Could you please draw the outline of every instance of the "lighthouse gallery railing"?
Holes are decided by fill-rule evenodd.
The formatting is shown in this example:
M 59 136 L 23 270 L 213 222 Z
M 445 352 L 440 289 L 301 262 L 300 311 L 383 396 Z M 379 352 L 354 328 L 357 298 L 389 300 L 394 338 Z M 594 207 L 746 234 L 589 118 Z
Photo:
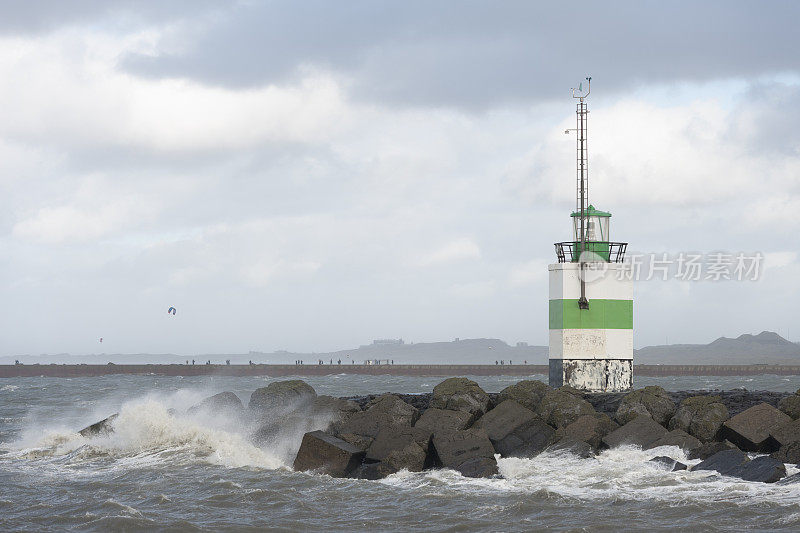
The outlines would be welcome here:
M 592 252 L 596 254 L 606 261 L 614 263 L 619 263 L 623 262 L 628 243 L 601 241 L 590 241 L 585 244 L 585 251 Z M 572 262 L 578 262 L 580 254 L 580 242 L 572 241 L 555 243 L 556 254 L 559 263 Z

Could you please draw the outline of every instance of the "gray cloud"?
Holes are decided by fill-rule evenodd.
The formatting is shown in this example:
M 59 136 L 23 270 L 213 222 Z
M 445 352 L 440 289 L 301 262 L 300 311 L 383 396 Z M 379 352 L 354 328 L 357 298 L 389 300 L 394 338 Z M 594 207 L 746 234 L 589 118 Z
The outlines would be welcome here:
M 734 111 L 735 121 L 730 136 L 738 142 L 748 146 L 753 153 L 769 153 L 782 156 L 800 156 L 800 131 L 797 127 L 800 116 L 796 103 L 800 98 L 800 86 L 779 82 L 757 82 L 749 87 L 743 100 Z
M 70 1 L 52 0 L 28 0 L 21 2 L 13 0 L 0 0 L 0 34 L 21 35 L 37 34 L 55 30 L 64 26 L 80 26 L 111 22 L 119 25 L 140 24 L 178 20 L 188 16 L 192 18 L 212 8 L 221 8 L 232 2 L 205 0 L 172 0 L 167 2 L 153 1 L 119 0 L 110 1 L 100 0 L 74 0 Z
M 482 108 L 509 101 L 534 101 L 563 95 L 565 87 L 587 74 L 595 75 L 606 91 L 629 89 L 636 85 L 681 80 L 699 81 L 733 77 L 748 77 L 798 69 L 800 58 L 795 51 L 795 22 L 800 12 L 798 4 L 786 1 L 764 5 L 750 2 L 595 2 L 546 4 L 531 2 L 269 2 L 237 6 L 201 32 L 185 26 L 179 51 L 163 50 L 158 57 L 131 55 L 122 62 L 124 68 L 139 75 L 188 77 L 213 85 L 248 87 L 284 82 L 298 75 L 298 68 L 305 65 L 330 70 L 351 79 L 353 95 L 370 100 L 417 105 L 454 105 Z

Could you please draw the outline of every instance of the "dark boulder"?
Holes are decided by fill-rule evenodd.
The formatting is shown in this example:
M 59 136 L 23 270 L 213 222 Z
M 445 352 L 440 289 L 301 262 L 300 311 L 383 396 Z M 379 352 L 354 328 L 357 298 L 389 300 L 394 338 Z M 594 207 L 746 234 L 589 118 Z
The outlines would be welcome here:
M 569 385 L 564 385 L 556 389 L 570 394 L 578 397 L 583 398 L 586 393 L 578 388 L 573 387 Z
M 800 389 L 798 392 L 783 399 L 778 403 L 778 409 L 795 420 L 800 418 Z
M 737 449 L 730 449 L 718 452 L 693 467 L 691 471 L 701 471 L 706 470 L 715 471 L 721 474 L 726 475 L 730 472 L 736 469 L 749 460 L 746 454 Z
M 592 449 L 596 451 L 600 449 L 602 445 L 602 438 L 619 428 L 619 425 L 610 419 L 607 415 L 599 413 L 594 413 L 587 415 L 582 415 L 570 424 L 557 430 L 555 434 L 555 439 L 559 440 L 568 439 L 573 439 L 584 442 L 590 445 Z
M 657 386 L 649 386 L 642 389 L 636 390 L 624 396 L 619 406 L 615 415 L 615 419 L 622 425 L 626 424 L 641 415 L 649 416 L 662 426 L 666 426 L 675 412 L 675 404 L 667 391 L 661 387 Z
M 779 449 L 770 455 L 783 463 L 788 463 L 795 464 L 800 463 L 800 419 L 798 419 L 782 425 L 770 431 L 770 436 L 778 445 Z
M 768 456 L 761 456 L 740 465 L 727 473 L 730 476 L 740 478 L 746 481 L 755 481 L 767 483 L 775 483 L 786 476 L 786 469 L 783 462 Z
M 100 421 L 90 425 L 77 432 L 82 436 L 87 438 L 107 435 L 114 432 L 114 422 L 118 416 L 118 412 Z
M 648 461 L 664 466 L 671 471 L 680 471 L 687 470 L 687 465 L 669 457 L 665 456 L 656 456 Z
M 374 440 L 374 438 L 366 435 L 362 435 L 357 433 L 348 433 L 340 431 L 341 432 L 335 433 L 336 436 L 358 448 L 358 449 L 366 451 Z
M 460 463 L 456 470 L 466 477 L 477 478 L 484 478 L 493 476 L 497 474 L 497 464 L 494 458 L 475 457 Z
M 548 391 L 553 389 L 543 382 L 536 380 L 524 380 L 507 387 L 500 392 L 497 401 L 499 404 L 507 400 L 513 400 L 528 409 L 535 412 L 537 409 L 541 400 Z
M 719 452 L 729 450 L 739 450 L 736 446 L 727 440 L 722 442 L 712 442 L 703 444 L 699 447 L 689 451 L 687 457 L 691 460 L 698 459 L 705 460 Z
M 699 440 L 680 429 L 676 429 L 667 433 L 645 446 L 644 449 L 650 449 L 662 446 L 677 446 L 686 451 L 691 451 L 699 448 L 703 445 Z
M 423 411 L 429 407 L 429 404 L 432 393 L 415 393 L 411 394 L 395 393 L 391 393 L 418 410 Z M 355 396 L 344 398 L 357 404 L 361 410 L 365 410 L 376 400 L 387 393 L 381 394 L 371 394 L 360 396 Z
M 781 446 L 777 451 L 772 453 L 771 457 L 775 458 L 783 463 L 794 464 L 800 463 L 800 441 L 795 441 Z
M 316 396 L 315 390 L 302 380 L 288 380 L 284 381 L 271 382 L 268 386 L 257 389 L 251 394 L 248 409 L 256 414 L 288 412 L 308 408 Z
M 770 431 L 770 435 L 780 446 L 784 446 L 794 442 L 800 441 L 800 418 L 779 426 Z
M 387 394 L 376 398 L 369 403 L 366 410 L 353 413 L 348 419 L 337 428 L 337 436 L 358 447 L 366 450 L 378 434 L 381 429 L 412 426 L 419 417 L 419 411 L 396 396 L 391 394 Z
M 681 429 L 703 442 L 710 442 L 715 438 L 722 425 L 729 418 L 729 413 L 719 396 L 712 395 L 691 396 L 683 400 L 668 424 L 668 429 L 672 430 Z
M 725 422 L 720 431 L 720 437 L 729 440 L 743 450 L 755 452 L 772 452 L 778 449 L 778 443 L 770 436 L 770 432 L 791 421 L 791 418 L 774 407 L 765 403 L 761 403 L 748 409 Z
M 342 440 L 320 431 L 314 431 L 305 434 L 294 462 L 294 470 L 299 471 L 315 470 L 336 477 L 346 477 L 361 465 L 365 452 Z
M 393 425 L 413 425 L 418 420 L 420 415 L 419 410 L 414 407 L 396 395 L 392 394 L 384 394 L 372 400 L 366 407 L 365 412 L 382 415 Z
M 462 430 L 468 428 L 473 417 L 469 412 L 463 411 L 456 411 L 434 408 L 428 408 L 420 417 L 415 424 L 414 427 L 430 431 L 432 433 L 444 430 Z
M 410 443 L 403 448 L 394 449 L 388 454 L 383 462 L 391 468 L 397 471 L 405 469 L 411 472 L 419 472 L 433 464 L 429 459 L 429 450 L 417 444 Z
M 789 395 L 788 393 L 780 392 L 757 390 L 748 390 L 742 387 L 740 388 L 722 391 L 715 391 L 714 395 L 720 397 L 722 402 L 728 410 L 732 417 L 752 407 L 762 403 L 766 403 L 776 407 L 782 399 Z M 683 391 L 675 394 L 679 396 L 685 393 L 685 397 L 707 394 L 705 391 Z
M 604 444 L 609 447 L 614 447 L 622 445 L 635 445 L 643 448 L 647 446 L 651 443 L 664 436 L 668 432 L 665 428 L 656 422 L 649 416 L 641 415 L 618 429 L 608 434 L 602 439 Z
M 556 428 L 565 427 L 584 415 L 590 415 L 596 412 L 590 403 L 583 399 L 580 392 L 576 393 L 568 387 L 561 387 L 561 388 L 549 391 L 542 397 L 537 412 L 545 422 Z
M 205 399 L 198 404 L 189 408 L 187 412 L 190 416 L 203 412 L 214 415 L 239 416 L 244 413 L 244 408 L 243 404 L 237 395 L 232 392 L 226 391 L 214 395 Z
M 497 466 L 495 458 L 495 451 L 485 431 L 474 429 L 455 431 L 442 431 L 435 434 L 432 441 L 438 462 L 441 466 L 454 469 L 467 477 L 489 477 L 497 473 Z
M 396 426 L 382 428 L 367 450 L 365 459 L 369 462 L 382 462 L 390 468 L 396 471 L 404 469 L 414 472 L 422 471 L 428 462 L 428 456 L 431 438 L 431 432 L 409 426 L 401 427 Z
M 469 412 L 475 420 L 482 415 L 489 409 L 490 399 L 487 393 L 474 381 L 461 377 L 454 377 L 445 380 L 434 387 L 429 407 L 434 408 Z
M 547 452 L 557 452 L 555 453 L 565 452 L 584 459 L 589 458 L 594 456 L 594 450 L 591 445 L 583 441 L 567 436 L 557 441 L 546 449 Z
M 485 414 L 472 426 L 476 429 L 485 430 L 496 452 L 505 457 L 531 457 L 540 453 L 551 443 L 555 430 L 532 411 L 522 406 L 513 400 L 506 400 Z
M 605 414 L 613 419 L 625 394 L 626 393 L 588 393 L 583 396 L 593 407 L 597 412 Z

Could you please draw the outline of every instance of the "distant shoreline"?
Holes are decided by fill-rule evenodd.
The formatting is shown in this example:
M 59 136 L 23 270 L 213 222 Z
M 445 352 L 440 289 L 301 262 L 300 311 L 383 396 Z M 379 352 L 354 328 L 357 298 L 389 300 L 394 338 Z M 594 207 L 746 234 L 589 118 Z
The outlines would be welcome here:
M 490 376 L 494 375 L 523 376 L 548 374 L 548 365 L 365 365 L 361 364 L 323 365 L 289 365 L 267 364 L 240 365 L 130 364 L 25 364 L 21 365 L 0 365 L 0 378 L 31 377 L 91 377 L 120 374 L 137 375 L 151 374 L 169 376 L 268 376 L 272 377 L 295 376 L 317 376 L 343 374 L 411 376 Z M 778 375 L 800 375 L 800 365 L 757 365 L 634 365 L 634 375 L 653 377 L 660 376 L 739 376 L 773 374 Z

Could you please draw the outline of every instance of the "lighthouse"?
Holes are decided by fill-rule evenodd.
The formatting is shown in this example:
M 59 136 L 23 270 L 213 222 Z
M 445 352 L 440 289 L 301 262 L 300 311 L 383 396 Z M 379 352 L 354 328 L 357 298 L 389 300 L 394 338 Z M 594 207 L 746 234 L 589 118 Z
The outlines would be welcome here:
M 591 78 L 587 77 L 571 95 L 577 100 L 576 127 L 565 132 L 577 134 L 576 209 L 571 214 L 571 240 L 555 243 L 557 262 L 549 265 L 549 384 L 554 387 L 567 385 L 590 392 L 615 392 L 629 390 L 632 386 L 633 368 L 633 281 L 629 265 L 623 262 L 628 243 L 611 241 L 611 213 L 599 210 L 589 203 L 587 123 L 588 112 L 585 100 L 589 95 Z

